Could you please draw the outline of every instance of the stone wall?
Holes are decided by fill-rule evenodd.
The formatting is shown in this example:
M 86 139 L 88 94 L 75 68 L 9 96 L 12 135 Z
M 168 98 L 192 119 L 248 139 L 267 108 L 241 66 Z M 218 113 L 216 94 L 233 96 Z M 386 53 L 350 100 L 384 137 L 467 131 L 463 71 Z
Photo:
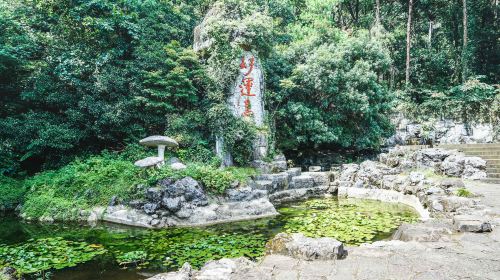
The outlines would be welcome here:
M 463 122 L 450 119 L 446 119 L 431 121 L 424 123 L 413 121 L 400 114 L 393 116 L 392 121 L 396 129 L 395 134 L 386 140 L 386 144 L 389 146 L 411 144 L 425 144 L 430 141 L 434 143 L 447 144 L 463 144 L 490 143 L 500 141 L 499 135 L 494 135 L 499 132 L 494 130 L 494 126 L 488 123 L 467 125 Z

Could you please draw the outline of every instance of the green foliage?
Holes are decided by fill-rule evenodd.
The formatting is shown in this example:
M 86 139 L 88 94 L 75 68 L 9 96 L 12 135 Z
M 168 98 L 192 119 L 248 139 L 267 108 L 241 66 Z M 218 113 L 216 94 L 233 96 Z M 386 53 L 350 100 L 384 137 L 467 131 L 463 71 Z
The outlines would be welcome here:
M 97 256 L 105 253 L 107 251 L 100 245 L 90 244 L 83 242 L 68 241 L 61 238 L 43 238 L 45 239 L 29 240 L 25 243 L 17 245 L 6 245 L 0 246 L 0 266 L 9 266 L 15 268 L 19 274 L 27 274 L 55 269 L 61 269 L 69 267 L 73 267 L 77 265 L 91 260 Z
M 457 196 L 464 197 L 472 197 L 473 195 L 474 194 L 465 188 L 459 188 L 456 192 Z
M 130 161 L 118 160 L 105 157 L 92 157 L 84 161 L 78 160 L 58 170 L 45 172 L 25 180 L 24 184 L 29 190 L 26 196 L 22 211 L 24 215 L 34 218 L 45 217 L 52 217 L 59 220 L 73 220 L 78 218 L 79 211 L 99 205 L 107 205 L 114 195 L 125 200 L 133 198 L 136 191 L 135 186 L 146 181 L 141 176 L 141 170 L 134 166 Z
M 128 266 L 133 265 L 137 266 L 146 265 L 149 263 L 146 261 L 148 258 L 147 252 L 143 251 L 133 251 L 125 253 L 116 256 L 116 259 L 120 266 Z
M 310 52 L 303 64 L 297 64 L 290 78 L 282 80 L 280 85 L 282 97 L 277 96 L 277 103 L 282 103 L 281 107 L 276 110 L 276 126 L 281 128 L 278 131 L 278 142 L 283 148 L 288 149 L 299 146 L 329 145 L 347 148 L 364 149 L 377 148 L 381 143 L 382 138 L 392 132 L 388 117 L 391 107 L 392 96 L 384 85 L 379 82 L 379 76 L 387 70 L 391 62 L 388 52 L 381 43 L 368 37 L 367 34 L 360 34 L 355 37 L 349 37 L 335 43 L 319 45 Z
M 411 94 L 401 94 L 400 109 L 417 120 L 423 121 L 435 118 L 445 117 L 459 119 L 471 124 L 485 122 L 495 124 L 500 123 L 500 91 L 497 86 L 491 85 L 480 81 L 480 77 L 469 79 L 464 83 L 444 91 L 431 91 L 425 90 L 418 93 L 420 97 L 418 101 L 412 99 Z
M 380 204 L 380 202 L 365 200 L 366 201 L 358 200 L 318 200 L 305 201 L 304 205 L 309 211 L 300 214 L 288 220 L 284 227 L 287 232 L 300 232 L 309 237 L 332 237 L 347 244 L 354 245 L 358 245 L 362 243 L 369 242 L 381 235 L 388 235 L 403 222 L 415 222 L 419 217 L 409 208 L 402 208 L 395 204 Z
M 266 239 L 263 235 L 257 234 L 227 233 L 229 234 L 216 234 L 204 231 L 192 230 L 192 231 L 181 235 L 173 236 L 168 240 L 169 244 L 165 251 L 161 251 L 162 256 L 167 256 L 163 263 L 166 267 L 176 269 L 182 266 L 185 262 L 189 262 L 193 267 L 198 268 L 202 267 L 207 261 L 215 259 L 226 258 L 247 257 L 253 259 L 263 256 L 265 248 Z M 147 240 L 145 240 L 146 246 L 151 245 Z M 158 243 L 154 242 L 155 246 Z
M 26 190 L 20 181 L 1 175 L 0 176 L 0 208 L 9 209 L 14 209 L 17 205 L 23 201 L 24 193 L 25 195 Z
M 164 167 L 160 169 L 153 169 L 147 171 L 149 182 L 154 182 L 164 178 L 170 178 L 179 179 L 188 176 L 193 178 L 201 182 L 206 190 L 211 193 L 222 194 L 226 189 L 230 188 L 232 184 L 236 182 L 245 183 L 247 182 L 250 176 L 256 175 L 256 170 L 252 168 L 233 167 L 227 168 L 221 168 L 197 164 L 190 164 L 186 169 L 174 171 L 168 167 Z
M 19 172 L 20 168 L 33 172 L 46 168 L 59 167 L 72 161 L 75 157 L 95 154 L 106 148 L 116 150 L 147 135 L 164 133 L 169 125 L 169 115 L 201 110 L 205 75 L 194 52 L 190 50 L 192 31 L 200 15 L 196 10 L 201 1 L 194 1 L 190 4 L 167 1 L 77 1 L 57 0 L 53 1 L 1 0 L 2 12 L 0 23 L 0 54 L 6 54 L 5 60 L 0 59 L 0 69 L 14 75 L 1 75 L 0 87 L 2 107 L 8 108 L 0 113 L 0 172 L 5 173 Z M 208 141 L 206 125 L 200 132 L 204 141 Z M 4 80 L 8 76 L 13 78 Z
M 143 196 L 137 185 L 154 185 L 159 179 L 170 178 L 179 179 L 189 176 L 201 182 L 208 192 L 221 194 L 235 182 L 246 183 L 250 176 L 256 175 L 255 169 L 249 168 L 239 168 L 235 167 L 223 169 L 215 165 L 207 165 L 200 163 L 190 163 L 186 169 L 174 171 L 167 166 L 160 169 L 141 169 L 134 166 L 132 162 L 142 156 L 149 154 L 139 146 L 132 146 L 127 148 L 121 153 L 104 152 L 102 156 L 96 156 L 83 160 L 77 160 L 60 169 L 53 171 L 47 171 L 26 179 L 21 183 L 1 176 L 2 181 L 7 182 L 9 187 L 0 189 L 0 194 L 4 191 L 8 194 L 1 201 L 7 203 L 14 203 L 15 199 L 20 200 L 24 192 L 22 186 L 28 190 L 25 196 L 22 211 L 23 216 L 34 218 L 50 217 L 57 220 L 77 220 L 82 218 L 81 210 L 89 209 L 95 206 L 106 206 L 114 195 L 124 202 Z M 16 189 L 19 184 L 19 194 Z

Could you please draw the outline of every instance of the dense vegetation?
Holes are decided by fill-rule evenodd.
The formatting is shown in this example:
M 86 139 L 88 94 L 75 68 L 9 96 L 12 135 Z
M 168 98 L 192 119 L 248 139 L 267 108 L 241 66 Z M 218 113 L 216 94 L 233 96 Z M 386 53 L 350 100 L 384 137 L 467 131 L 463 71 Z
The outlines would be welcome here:
M 252 138 L 256 128 L 232 116 L 224 104 L 238 64 L 234 63 L 244 47 L 258 52 L 265 68 L 267 121 L 266 131 L 272 140 L 272 151 L 287 151 L 307 147 L 322 147 L 358 150 L 377 149 L 391 132 L 390 115 L 394 112 L 403 112 L 422 119 L 444 116 L 456 117 L 468 122 L 485 121 L 498 125 L 500 102 L 498 86 L 498 7 L 496 1 L 394 0 L 200 0 L 180 1 L 158 0 L 0 0 L 0 175 L 20 178 L 45 170 L 62 169 L 43 173 L 22 183 L 2 177 L 0 192 L 7 192 L 11 198 L 0 197 L 0 203 L 10 206 L 20 201 L 27 187 L 31 196 L 61 198 L 61 205 L 74 206 L 85 193 L 69 203 L 70 193 L 81 187 L 98 192 L 99 184 L 127 197 L 130 188 L 141 178 L 129 162 L 139 158 L 136 154 L 126 159 L 94 157 L 104 150 L 127 151 L 130 144 L 147 135 L 166 134 L 178 140 L 181 148 L 174 153 L 184 160 L 201 164 L 214 164 L 214 141 L 217 134 L 225 136 L 225 148 L 233 152 L 236 162 L 243 165 L 248 161 Z M 209 34 L 213 44 L 208 52 L 196 53 L 192 50 L 194 28 L 214 4 L 222 11 L 209 21 Z M 110 197 L 97 195 L 82 204 L 105 203 Z M 102 170 L 107 176 L 100 178 L 97 170 Z M 83 171 L 85 180 L 75 179 Z M 216 182 L 213 190 L 221 191 Z

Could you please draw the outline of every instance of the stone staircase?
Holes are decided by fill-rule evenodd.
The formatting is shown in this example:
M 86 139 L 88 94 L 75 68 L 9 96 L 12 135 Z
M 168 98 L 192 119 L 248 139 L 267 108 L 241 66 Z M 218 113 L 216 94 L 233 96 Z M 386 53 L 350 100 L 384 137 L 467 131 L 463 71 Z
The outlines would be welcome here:
M 461 152 L 469 156 L 477 156 L 482 158 L 487 161 L 487 166 L 486 170 L 488 178 L 480 180 L 487 183 L 500 184 L 500 143 L 491 143 L 489 144 L 447 144 L 437 145 L 436 147 L 440 148 L 449 149 L 456 149 Z

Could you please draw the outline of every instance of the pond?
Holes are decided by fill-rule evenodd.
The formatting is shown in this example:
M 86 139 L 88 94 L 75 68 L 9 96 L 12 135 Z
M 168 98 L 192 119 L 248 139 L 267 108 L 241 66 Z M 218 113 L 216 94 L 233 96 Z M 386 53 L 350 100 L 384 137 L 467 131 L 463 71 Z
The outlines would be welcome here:
M 301 232 L 310 237 L 330 236 L 351 245 L 388 238 L 402 222 L 413 222 L 419 218 L 413 209 L 405 205 L 358 199 L 315 199 L 286 205 L 278 209 L 281 215 L 271 218 L 194 228 L 173 228 L 157 230 L 136 228 L 104 223 L 91 227 L 85 225 L 69 224 L 39 225 L 21 222 L 15 217 L 0 217 L 0 265 L 9 263 L 17 268 L 30 274 L 30 279 L 62 279 L 66 280 L 101 279 L 144 279 L 160 272 L 175 270 L 185 262 L 189 262 L 195 267 L 199 267 L 209 260 L 230 257 L 246 256 L 255 260 L 264 255 L 265 243 L 279 232 Z

